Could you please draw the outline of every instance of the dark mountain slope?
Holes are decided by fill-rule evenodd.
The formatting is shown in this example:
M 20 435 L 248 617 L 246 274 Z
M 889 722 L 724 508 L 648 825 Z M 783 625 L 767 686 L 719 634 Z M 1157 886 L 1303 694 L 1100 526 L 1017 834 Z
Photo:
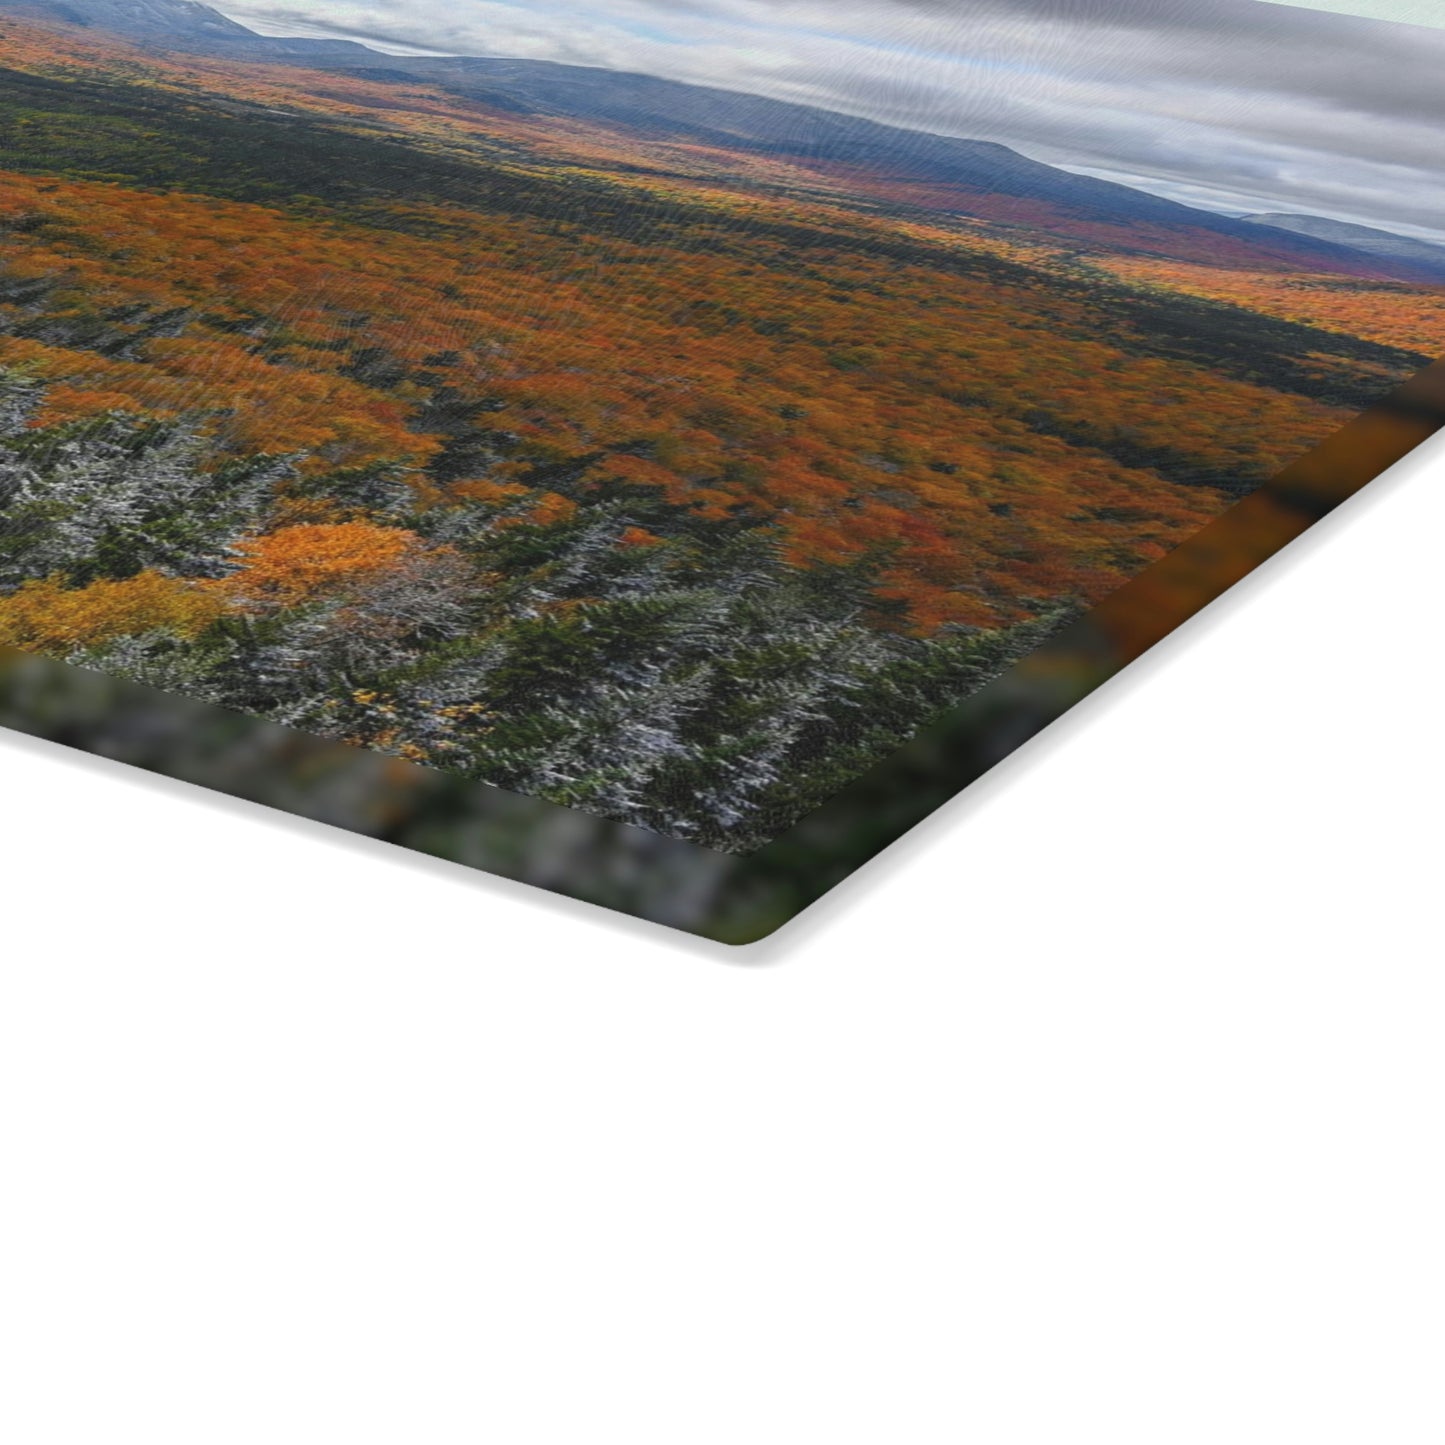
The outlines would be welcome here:
M 0 9 L 54 22 L 103 29 L 116 34 L 172 39 L 178 37 L 199 41 L 245 41 L 254 37 L 252 32 L 208 6 L 188 0 L 5 0 Z
M 355 42 L 275 39 L 261 36 L 197 0 L 0 0 L 0 14 L 94 29 L 157 48 L 237 58 L 279 60 L 305 56 L 319 61 L 326 57 L 359 59 L 376 54 Z
M 630 130 L 646 139 L 703 142 L 880 182 L 955 190 L 927 197 L 926 208 L 964 215 L 990 214 L 975 198 L 1005 197 L 1119 228 L 1134 225 L 1190 237 L 1195 251 L 1212 236 L 1250 248 L 1233 260 L 1434 283 L 1441 274 L 1418 259 L 1344 241 L 1202 211 L 1126 186 L 1076 174 L 1030 159 L 1003 145 L 903 129 L 856 117 L 738 92 L 601 69 L 505 58 L 392 56 L 349 41 L 264 38 L 194 0 L 0 0 L 0 12 L 98 28 L 156 49 L 339 70 L 384 82 L 433 84 L 460 96 L 513 113 L 587 121 Z M 1156 235 L 1151 249 L 1169 251 Z
M 903 129 L 861 118 L 727 90 L 678 83 L 655 77 L 539 61 L 487 58 L 401 58 L 369 52 L 361 64 L 349 59 L 344 68 L 359 75 L 423 79 L 455 93 L 507 110 L 621 126 L 653 139 L 684 139 L 830 168 L 844 168 L 886 179 L 958 187 L 968 193 L 1015 197 L 1115 224 L 1132 223 L 1214 234 L 1244 243 L 1290 264 L 1355 274 L 1381 272 L 1412 281 L 1427 279 L 1408 261 L 1192 208 L 1127 186 L 1073 173 L 1031 159 L 1004 145 Z M 955 207 L 935 203 L 935 208 L 973 214 L 964 194 Z
M 1445 247 L 1378 229 L 1305 214 L 1261 214 L 1244 218 L 1251 223 L 1293 232 L 1333 244 L 1348 246 L 1357 251 L 1428 270 L 1445 281 Z

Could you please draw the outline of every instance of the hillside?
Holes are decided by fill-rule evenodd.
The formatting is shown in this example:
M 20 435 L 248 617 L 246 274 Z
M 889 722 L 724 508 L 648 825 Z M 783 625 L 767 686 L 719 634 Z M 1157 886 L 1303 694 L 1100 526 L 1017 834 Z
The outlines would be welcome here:
M 370 55 L 366 47 L 348 42 L 283 41 L 263 37 L 197 0 L 0 0 L 0 14 L 12 14 L 21 18 L 60 26 L 92 29 L 122 39 L 180 51 L 223 54 L 233 58 L 272 58 L 297 53 Z
M 451 94 L 522 116 L 619 127 L 641 142 L 699 143 L 785 162 L 900 207 L 1047 228 L 1080 241 L 1125 246 L 1184 261 L 1231 260 L 1237 264 L 1278 265 L 1415 281 L 1435 279 L 1435 269 L 1408 255 L 1396 255 L 1292 227 L 1277 229 L 1192 208 L 1145 192 L 1045 165 L 1003 145 L 906 130 L 860 118 L 727 90 L 689 85 L 645 75 L 535 61 L 474 57 L 401 57 L 382 54 L 351 42 L 261 37 L 194 0 L 0 0 L 0 15 L 9 12 L 94 28 L 167 51 L 340 70 L 376 83 L 398 86 L 427 82 Z
M 1445 349 L 1441 289 L 1305 262 L 1195 226 L 1177 228 L 948 184 L 946 205 L 901 199 L 877 167 L 848 169 L 716 135 L 718 117 L 699 101 L 711 142 L 540 102 L 488 101 L 418 77 L 190 52 L 10 15 L 0 36 L 0 641 L 726 849 L 756 847 L 1033 646 L 1079 607 L 1104 598 Z M 1006 185 L 1016 158 L 985 146 L 967 154 Z
M 1268 213 L 1246 217 L 1249 222 L 1278 230 L 1290 231 L 1335 245 L 1346 246 L 1358 252 L 1412 267 L 1445 281 L 1445 247 L 1378 229 L 1310 215 Z

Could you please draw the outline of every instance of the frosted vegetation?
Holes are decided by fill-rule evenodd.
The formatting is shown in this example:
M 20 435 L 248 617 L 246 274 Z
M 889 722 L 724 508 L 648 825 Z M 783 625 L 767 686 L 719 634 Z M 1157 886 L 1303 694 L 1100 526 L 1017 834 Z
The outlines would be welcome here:
M 776 529 L 748 515 L 708 519 L 647 487 L 586 481 L 586 464 L 551 469 L 545 485 L 566 503 L 540 521 L 530 500 L 439 500 L 399 466 L 319 473 L 303 456 L 217 457 L 204 417 L 166 421 L 119 413 L 46 427 L 33 424 L 45 388 L 13 373 L 0 380 L 0 641 L 146 684 L 727 850 L 750 850 L 820 803 L 946 708 L 972 692 L 1060 625 L 1063 609 L 1006 630 L 949 629 L 926 641 L 897 628 L 876 588 L 878 560 L 800 567 L 788 564 Z M 314 498 L 325 498 L 325 524 L 299 522 Z

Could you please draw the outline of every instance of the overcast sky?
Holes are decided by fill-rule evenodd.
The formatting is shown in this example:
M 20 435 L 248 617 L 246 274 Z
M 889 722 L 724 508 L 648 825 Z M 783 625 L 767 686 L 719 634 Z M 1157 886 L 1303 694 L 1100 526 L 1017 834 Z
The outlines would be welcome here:
M 787 99 L 944 134 L 1001 141 L 1039 159 L 1132 184 L 1216 210 L 1309 212 L 1445 240 L 1445 28 L 1391 23 L 1254 0 L 223 0 L 224 12 L 266 34 L 354 37 L 379 46 L 455 54 L 518 56 L 635 71 Z M 1445 0 L 1360 0 L 1360 9 L 1417 20 L 1445 11 Z M 1349 0 L 1321 0 L 1338 10 Z

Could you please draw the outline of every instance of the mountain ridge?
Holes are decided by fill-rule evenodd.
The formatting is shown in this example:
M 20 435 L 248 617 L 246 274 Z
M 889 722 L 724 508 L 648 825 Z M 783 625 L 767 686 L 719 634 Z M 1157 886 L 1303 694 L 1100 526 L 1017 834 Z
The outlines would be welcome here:
M 1278 230 L 1285 230 L 1335 244 L 1347 245 L 1358 251 L 1430 269 L 1445 280 L 1445 246 L 1406 236 L 1390 231 L 1308 214 L 1292 213 L 1261 213 L 1243 217 L 1247 222 Z
M 926 209 L 968 216 L 980 214 L 969 197 L 1000 196 L 1066 210 L 1087 220 L 1206 233 L 1260 249 L 1291 265 L 1435 284 L 1445 275 L 1433 262 L 1261 222 L 1198 209 L 1126 185 L 1074 173 L 1028 157 L 1004 144 L 897 127 L 853 115 L 736 91 L 673 81 L 655 76 L 545 61 L 481 56 L 398 56 L 375 51 L 356 41 L 262 36 L 197 0 L 0 0 L 0 13 L 104 31 L 148 48 L 234 60 L 278 63 L 340 72 L 389 83 L 432 84 L 462 98 L 517 113 L 624 127 L 646 138 L 728 146 L 751 154 L 801 163 L 826 174 L 862 174 L 886 184 L 956 188 L 952 196 L 931 195 Z

